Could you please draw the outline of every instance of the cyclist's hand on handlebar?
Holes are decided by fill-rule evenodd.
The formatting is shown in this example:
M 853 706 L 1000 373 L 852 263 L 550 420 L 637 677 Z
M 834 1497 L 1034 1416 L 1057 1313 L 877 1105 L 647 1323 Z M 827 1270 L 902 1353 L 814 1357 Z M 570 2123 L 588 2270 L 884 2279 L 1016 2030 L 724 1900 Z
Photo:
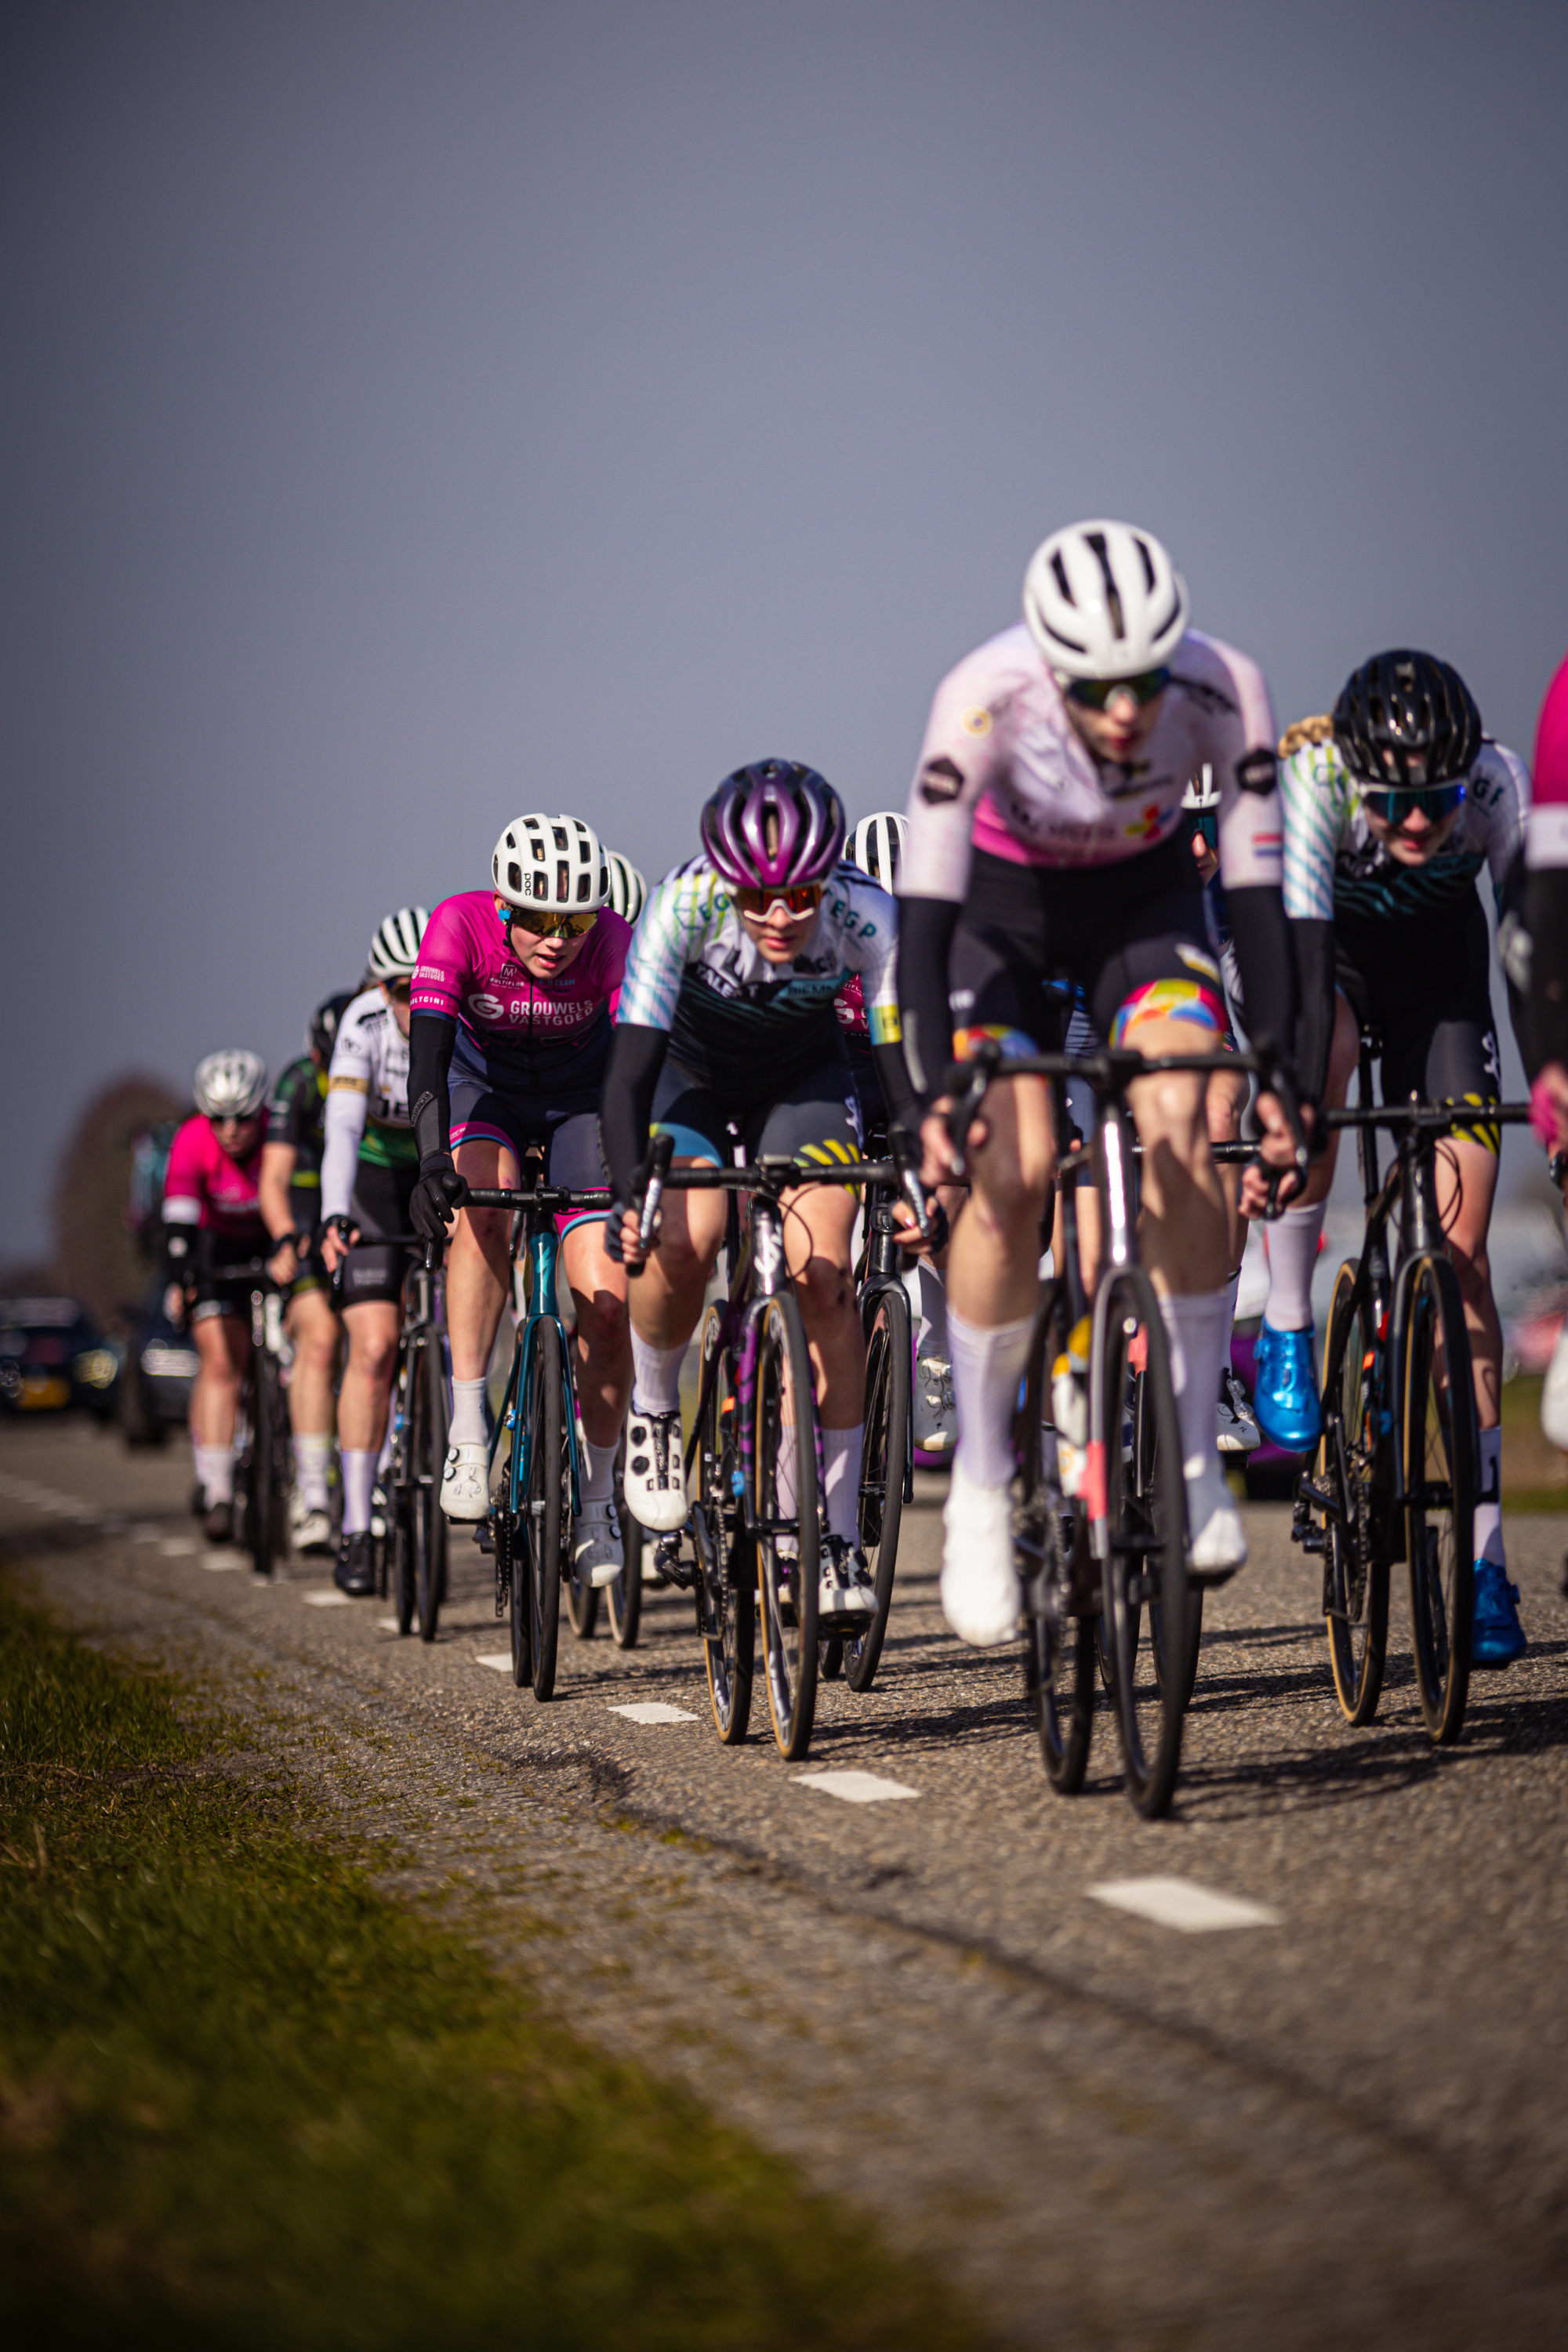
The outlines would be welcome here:
M 1295 1103 L 1278 1093 L 1266 1091 L 1258 1096 L 1256 1113 L 1262 1129 L 1258 1158 L 1244 1169 L 1240 1191 L 1241 1213 L 1248 1218 L 1269 1220 L 1303 1196 L 1307 1180 L 1304 1158 L 1314 1121 L 1313 1106 Z
M 950 1183 L 965 1173 L 963 1161 L 954 1149 L 948 1124 L 954 1104 L 952 1096 L 939 1097 L 921 1121 L 921 1135 L 922 1152 L 920 1172 L 922 1183 L 929 1189 Z M 972 1152 L 983 1148 L 989 1136 L 989 1124 L 983 1118 L 974 1119 L 968 1129 L 967 1145 Z
M 184 1287 L 177 1282 L 171 1282 L 166 1287 L 163 1303 L 165 1318 L 176 1330 L 184 1329 L 186 1318 Z
M 456 1211 L 468 1197 L 468 1182 L 457 1171 L 449 1151 L 428 1153 L 420 1162 L 419 1179 L 410 1197 L 409 1212 L 414 1230 L 428 1242 L 444 1239 L 447 1228 L 454 1222 Z
M 297 1233 L 289 1233 L 274 1238 L 275 1248 L 267 1262 L 268 1275 L 279 1289 L 288 1286 L 294 1279 L 300 1269 L 304 1237 Z
M 613 1261 L 623 1264 L 629 1271 L 639 1271 L 657 1246 L 658 1224 L 662 1222 L 662 1215 L 656 1221 L 654 1238 L 645 1248 L 641 1236 L 641 1216 L 638 1208 L 617 1202 L 613 1203 L 605 1224 L 605 1238 L 606 1253 Z
M 334 1275 L 350 1250 L 361 1239 L 360 1231 L 343 1216 L 334 1216 L 322 1226 L 319 1244 L 321 1255 L 330 1275 Z

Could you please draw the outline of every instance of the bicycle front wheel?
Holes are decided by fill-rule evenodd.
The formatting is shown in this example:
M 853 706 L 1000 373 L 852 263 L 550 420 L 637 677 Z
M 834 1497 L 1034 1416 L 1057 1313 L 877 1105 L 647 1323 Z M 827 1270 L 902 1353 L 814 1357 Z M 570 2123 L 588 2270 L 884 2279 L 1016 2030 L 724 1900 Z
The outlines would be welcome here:
M 528 1460 L 525 1536 L 533 1692 L 541 1703 L 552 1696 L 556 1669 L 561 1589 L 569 1565 L 566 1549 L 570 1528 L 570 1457 L 563 1411 L 563 1375 L 559 1328 L 552 1318 L 542 1316 L 536 1326 L 526 1402 Z M 514 1577 L 523 1562 L 514 1562 Z
M 814 1396 L 809 1359 L 798 1308 L 793 1296 L 784 1294 L 766 1301 L 758 1328 L 754 1437 L 755 1448 L 756 1545 L 769 1704 L 778 1751 L 790 1761 L 807 1755 L 814 1721 L 818 1670 L 819 1538 Z M 794 1462 L 794 1497 L 790 1499 L 789 1463 Z
M 1348 1723 L 1361 1728 L 1375 1717 L 1385 1670 L 1388 1603 L 1388 1570 L 1382 1539 L 1376 1483 L 1380 1443 L 1378 1391 L 1382 1359 L 1369 1306 L 1352 1304 L 1358 1268 L 1348 1262 L 1339 1269 L 1331 1303 L 1324 1357 L 1323 1430 L 1317 1456 L 1315 1483 L 1329 1501 L 1318 1513 L 1324 1549 L 1323 1606 L 1333 1682 L 1342 1710 Z
M 1022 1586 L 1026 1694 L 1036 1726 L 1047 1780 L 1059 1794 L 1075 1795 L 1083 1785 L 1092 1735 L 1099 1603 L 1086 1592 L 1088 1559 L 1087 1520 L 1061 1495 L 1058 1475 L 1057 1433 L 1049 1423 L 1051 1367 L 1067 1344 L 1068 1315 L 1060 1286 L 1053 1283 L 1037 1320 L 1026 1371 L 1019 1417 L 1020 1500 L 1014 1525 L 1015 1555 Z
M 1468 1698 L 1474 1613 L 1474 1520 L 1479 1454 L 1470 1353 L 1457 1276 L 1447 1258 L 1432 1255 L 1415 1263 L 1406 1294 L 1403 1434 L 1407 1546 L 1418 1697 L 1429 1738 L 1435 1746 L 1451 1745 L 1459 1738 Z
M 843 1641 L 843 1657 L 848 1685 L 858 1694 L 871 1688 L 883 1647 L 890 1608 L 901 1519 L 911 1406 L 912 1371 L 911 1320 L 908 1297 L 900 1285 L 877 1293 L 866 1328 L 864 1448 L 858 1510 L 858 1536 L 876 1590 L 876 1612 L 865 1631 Z
M 1098 1378 L 1091 1397 L 1090 1455 L 1096 1478 L 1103 1464 L 1106 1506 L 1103 1591 L 1126 1790 L 1136 1810 L 1147 1819 L 1167 1812 L 1178 1777 L 1189 1649 L 1190 1601 L 1187 1574 L 1184 1480 L 1170 1471 L 1182 1458 L 1163 1320 L 1149 1276 L 1135 1267 L 1109 1276 L 1097 1308 Z M 1138 1402 L 1149 1427 L 1149 1451 L 1140 1444 L 1133 1415 Z M 1147 1614 L 1146 1639 L 1139 1641 L 1139 1614 Z M 1134 1366 L 1141 1373 L 1142 1401 L 1134 1395 Z M 1149 1478 L 1154 1463 L 1164 1474 Z
M 702 1332 L 702 1411 L 696 1436 L 700 1486 L 691 1522 L 698 1557 L 698 1606 L 713 1719 L 722 1744 L 740 1745 L 749 1728 L 754 1671 L 755 1548 L 745 1529 L 736 1421 L 737 1406 L 733 1365 L 723 1341 L 725 1309 L 710 1306 Z
M 624 1432 L 616 1464 L 615 1506 L 622 1538 L 623 1570 L 607 1590 L 609 1623 L 615 1646 L 624 1651 L 636 1648 L 639 1636 L 642 1597 L 643 1531 L 626 1505 L 621 1482 L 625 1442 Z
M 446 1582 L 447 1519 L 440 1507 L 440 1490 L 447 1450 L 448 1420 L 446 1378 L 440 1335 L 433 1325 L 420 1330 L 412 1343 L 409 1362 L 408 1435 L 409 1505 L 418 1629 L 421 1640 L 427 1643 L 435 1641 Z

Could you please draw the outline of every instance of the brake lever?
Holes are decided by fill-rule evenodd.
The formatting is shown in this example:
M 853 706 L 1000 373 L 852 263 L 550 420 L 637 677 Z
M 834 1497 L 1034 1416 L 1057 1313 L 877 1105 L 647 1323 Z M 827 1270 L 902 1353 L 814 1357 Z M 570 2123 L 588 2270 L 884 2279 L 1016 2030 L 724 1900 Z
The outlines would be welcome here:
M 638 1244 L 645 1254 L 651 1248 L 657 1229 L 662 1195 L 674 1151 L 675 1137 L 667 1130 L 655 1138 L 632 1188 L 632 1205 L 638 1213 Z M 640 1264 L 627 1266 L 628 1279 L 640 1275 L 644 1268 Z
M 903 1129 L 895 1127 L 889 1134 L 889 1148 L 898 1173 L 900 1192 L 911 1210 L 922 1240 L 932 1241 L 934 1227 L 920 1177 L 920 1153 L 913 1140 Z

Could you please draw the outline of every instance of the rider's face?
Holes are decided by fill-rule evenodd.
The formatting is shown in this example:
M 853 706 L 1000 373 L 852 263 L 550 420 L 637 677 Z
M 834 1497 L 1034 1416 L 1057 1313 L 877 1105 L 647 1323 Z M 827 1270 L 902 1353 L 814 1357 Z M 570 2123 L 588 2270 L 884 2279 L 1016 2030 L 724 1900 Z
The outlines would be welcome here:
M 1396 824 L 1366 810 L 1366 821 L 1375 839 L 1387 849 L 1396 862 L 1408 866 L 1419 866 L 1429 861 L 1446 845 L 1461 814 L 1462 804 L 1437 819 L 1431 818 L 1418 807 L 1413 807 L 1402 824 Z
M 1129 765 L 1140 756 L 1154 729 L 1163 700 L 1163 691 L 1141 704 L 1131 691 L 1113 689 L 1102 709 L 1094 709 L 1066 696 L 1063 701 L 1069 721 L 1088 748 L 1100 759 Z
M 548 982 L 562 975 L 573 965 L 584 950 L 591 931 L 570 938 L 560 934 L 542 934 L 527 929 L 507 901 L 497 898 L 497 907 L 503 919 L 508 920 L 508 945 L 510 952 L 533 979 Z
M 764 915 L 759 916 L 741 910 L 741 922 L 766 961 L 780 965 L 793 961 L 807 946 L 818 922 L 819 909 L 814 908 L 800 915 L 791 915 L 782 898 L 775 898 Z
M 390 988 L 385 982 L 381 983 L 381 994 L 393 1012 L 395 1020 L 403 1036 L 406 1039 L 410 1035 L 411 1020 L 410 985 L 405 980 Z

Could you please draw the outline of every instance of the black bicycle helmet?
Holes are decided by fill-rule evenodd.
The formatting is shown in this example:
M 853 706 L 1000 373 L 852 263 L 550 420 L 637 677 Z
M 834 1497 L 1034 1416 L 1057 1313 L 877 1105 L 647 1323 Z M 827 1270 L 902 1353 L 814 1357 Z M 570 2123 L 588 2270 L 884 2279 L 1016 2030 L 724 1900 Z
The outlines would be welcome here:
M 324 1065 L 330 1061 L 342 1017 L 353 998 L 353 992 L 342 992 L 331 995 L 316 1007 L 309 1021 L 306 1035 L 307 1050 Z
M 1332 723 L 1335 740 L 1351 772 L 1362 781 L 1383 787 L 1413 789 L 1465 778 L 1481 746 L 1481 720 L 1475 702 L 1457 670 L 1433 656 L 1407 649 L 1380 653 L 1352 674 L 1335 706 Z

